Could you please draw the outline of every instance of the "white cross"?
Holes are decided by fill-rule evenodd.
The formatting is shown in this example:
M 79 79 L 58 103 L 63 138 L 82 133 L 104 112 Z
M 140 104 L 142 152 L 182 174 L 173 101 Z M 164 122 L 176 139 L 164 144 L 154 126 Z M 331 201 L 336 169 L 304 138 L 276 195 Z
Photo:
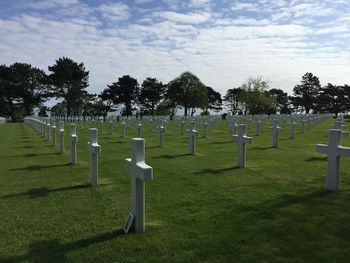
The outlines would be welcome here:
M 136 125 L 137 129 L 137 137 L 140 138 L 141 138 L 141 132 L 142 124 L 140 123 Z
M 284 130 L 282 129 L 284 128 L 279 127 L 278 125 L 278 121 L 274 120 L 272 122 L 272 127 L 268 129 L 272 132 L 272 146 L 275 148 L 279 147 L 278 146 L 278 133 Z
M 203 124 L 203 133 L 202 137 L 205 138 L 206 138 L 207 134 L 207 130 L 208 124 L 209 123 L 205 122 Z
M 195 153 L 195 141 L 196 141 L 195 139 L 198 134 L 198 131 L 194 130 L 187 130 L 187 131 L 189 134 L 189 154 L 194 155 Z
M 158 129 L 158 145 L 161 147 L 163 147 L 163 134 L 165 131 L 165 127 L 161 126 L 159 126 Z
M 125 136 L 125 126 L 126 124 L 123 120 L 121 123 L 121 137 L 124 138 Z
M 131 159 L 125 159 L 125 165 L 126 169 L 131 175 L 132 184 L 131 191 L 131 197 L 132 211 L 131 211 L 134 216 L 134 222 L 131 228 L 134 232 L 145 232 L 145 194 L 144 190 L 145 186 L 145 181 L 153 180 L 153 169 L 145 163 L 145 143 L 144 139 L 140 138 L 132 138 L 132 155 Z
M 330 129 L 329 132 L 329 141 L 328 145 L 320 144 L 316 145 L 316 152 L 326 153 L 328 157 L 327 158 L 327 169 L 326 188 L 328 191 L 332 191 L 334 192 L 339 190 L 339 181 L 340 161 L 340 157 L 346 156 L 350 158 L 350 148 L 340 146 L 341 136 L 341 130 Z
M 290 128 L 290 138 L 293 139 L 295 138 L 295 130 L 296 122 L 295 121 L 291 121 Z
M 341 122 L 337 121 L 336 121 L 331 129 L 336 129 L 343 130 L 341 129 L 347 126 L 345 124 L 344 126 Z M 350 134 L 346 131 L 341 131 L 341 137 L 344 138 L 348 137 L 349 135 Z
M 238 127 L 238 135 L 233 135 L 233 140 L 237 142 L 238 144 L 238 151 L 237 166 L 243 168 L 246 166 L 246 144 L 250 144 L 253 142 L 253 138 L 251 137 L 247 137 L 246 135 L 246 131 L 247 129 L 245 124 L 240 124 Z
M 98 143 L 98 130 L 95 128 L 90 128 L 90 142 L 88 142 L 88 147 L 90 155 L 90 184 L 93 186 L 97 186 L 98 182 L 98 155 L 101 154 L 101 147 Z
M 64 152 L 64 132 L 65 134 L 64 129 L 64 123 L 65 122 L 61 121 L 59 123 L 59 139 L 60 137 L 59 146 L 59 151 L 62 155 Z
M 109 121 L 109 135 L 112 135 L 113 131 L 113 121 Z
M 71 148 L 71 164 L 77 164 L 77 147 L 78 137 L 76 133 L 76 125 L 72 123 L 70 125 L 70 130 Z
M 256 123 L 256 136 L 260 136 L 260 130 L 262 122 L 261 120 L 257 120 Z

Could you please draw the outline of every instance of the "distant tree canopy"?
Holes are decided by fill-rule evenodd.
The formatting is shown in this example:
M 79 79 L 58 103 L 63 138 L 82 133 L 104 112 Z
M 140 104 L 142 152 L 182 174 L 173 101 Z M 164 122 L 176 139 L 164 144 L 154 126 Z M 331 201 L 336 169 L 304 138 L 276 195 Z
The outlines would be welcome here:
M 52 97 L 53 95 L 57 98 L 63 98 L 66 104 L 66 112 L 67 116 L 72 115 L 79 115 L 79 109 L 82 103 L 83 96 L 87 93 L 85 89 L 88 87 L 89 72 L 85 70 L 85 67 L 83 63 L 78 64 L 69 58 L 63 57 L 56 60 L 56 62 L 53 66 L 49 66 L 48 69 L 51 73 L 49 76 L 49 79 L 51 86 Z
M 207 95 L 207 88 L 200 80 L 197 76 L 190 72 L 183 72 L 180 76 L 169 82 L 167 91 L 166 96 L 168 100 L 174 104 L 182 106 L 184 109 L 184 115 L 187 116 L 190 109 L 192 109 L 191 114 L 192 116 L 196 108 L 205 108 L 208 102 Z
M 89 73 L 83 63 L 78 63 L 67 57 L 57 58 L 54 65 L 48 67 L 49 76 L 42 70 L 25 63 L 15 63 L 9 66 L 0 65 L 0 115 L 10 117 L 14 121 L 21 120 L 24 116 L 33 114 L 35 108 L 39 108 L 39 116 L 47 116 L 50 111 L 52 116 L 82 116 L 85 120 L 86 116 L 102 116 L 106 118 L 108 113 L 118 111 L 127 116 L 134 114 L 149 115 L 175 115 L 178 109 L 183 109 L 185 116 L 192 115 L 199 109 L 202 115 L 207 115 L 212 112 L 219 113 L 224 107 L 232 114 L 289 114 L 293 112 L 318 113 L 332 113 L 337 114 L 350 111 L 350 85 L 336 85 L 329 83 L 322 88 L 318 77 L 309 71 L 302 76 L 301 83 L 293 87 L 293 96 L 289 96 L 284 90 L 269 87 L 269 82 L 259 77 L 250 77 L 237 88 L 228 89 L 224 97 L 217 91 L 207 86 L 194 74 L 190 72 L 184 72 L 165 85 L 155 77 L 146 77 L 140 86 L 135 78 L 125 75 L 106 87 L 100 94 L 89 94 L 86 90 L 89 84 Z M 55 98 L 60 101 L 49 109 L 44 103 L 50 98 Z
M 271 89 L 268 91 L 269 95 L 273 97 L 275 101 L 274 109 L 272 113 L 276 113 L 278 112 L 282 114 L 289 114 L 291 113 L 290 102 L 289 98 L 288 93 L 280 89 Z
M 320 82 L 318 77 L 313 75 L 313 74 L 308 72 L 302 76 L 301 84 L 295 86 L 293 90 L 294 93 L 293 104 L 297 106 L 302 106 L 307 114 L 312 110 L 316 110 L 317 108 L 317 97 L 319 96 L 321 88 Z
M 242 92 L 242 88 L 231 88 L 233 89 L 228 89 L 225 96 L 224 97 L 224 101 L 227 108 L 232 115 L 239 113 L 242 109 L 241 104 L 241 100 L 240 100 Z
M 133 107 L 138 101 L 139 91 L 139 86 L 138 81 L 134 78 L 133 78 L 128 75 L 124 75 L 123 77 L 119 78 L 117 82 L 115 82 L 108 86 L 107 92 L 115 105 L 120 105 L 120 104 L 124 105 L 123 112 L 123 114 L 127 116 L 131 116 L 132 115 Z
M 14 63 L 8 67 L 5 65 L 0 65 L 0 114 L 11 117 L 13 121 L 20 119 L 27 115 L 32 115 L 34 107 L 39 106 L 48 99 L 48 92 L 47 77 L 44 71 L 25 63 Z
M 246 82 L 242 84 L 241 88 L 242 90 L 240 96 L 240 101 L 242 102 L 245 114 L 249 113 L 252 114 L 260 114 L 268 112 L 273 108 L 274 104 L 274 100 L 267 91 L 269 87 L 268 82 L 263 80 L 262 77 L 254 78 L 250 77 Z
M 166 90 L 166 85 L 154 78 L 147 77 L 142 83 L 139 98 L 139 103 L 141 108 L 144 112 L 154 116 L 155 111 L 156 109 L 164 98 Z

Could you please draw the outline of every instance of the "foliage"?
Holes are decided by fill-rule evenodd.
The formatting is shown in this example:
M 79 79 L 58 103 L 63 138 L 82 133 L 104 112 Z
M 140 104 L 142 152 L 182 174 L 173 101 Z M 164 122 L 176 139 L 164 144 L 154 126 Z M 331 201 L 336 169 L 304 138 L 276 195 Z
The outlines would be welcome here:
M 184 115 L 187 116 L 188 114 L 188 109 L 192 108 L 191 116 L 193 114 L 196 108 L 204 108 L 207 103 L 207 88 L 200 80 L 197 76 L 190 72 L 184 72 L 178 77 L 171 81 L 168 85 L 168 90 L 166 96 L 169 101 L 173 104 L 178 105 L 184 107 Z
M 290 114 L 291 112 L 290 103 L 289 98 L 287 93 L 280 89 L 270 89 L 268 92 L 270 96 L 272 96 L 275 100 L 275 107 L 276 111 L 271 113 L 275 113 L 278 112 L 282 114 Z
M 251 77 L 241 86 L 242 90 L 239 100 L 243 103 L 244 111 L 245 114 L 249 113 L 252 114 L 262 114 L 268 112 L 270 112 L 273 107 L 275 102 L 273 98 L 268 94 L 267 90 L 269 86 L 267 81 L 263 81 L 262 77 L 255 78 Z
M 11 117 L 15 121 L 19 118 L 33 114 L 33 108 L 41 105 L 48 98 L 47 79 L 45 72 L 26 63 L 14 63 L 8 67 L 5 65 L 0 65 L 0 104 L 1 102 L 0 113 Z
M 231 88 L 233 89 L 228 89 L 225 96 L 224 97 L 225 104 L 231 114 L 234 115 L 241 111 L 242 110 L 240 98 L 241 98 L 242 90 L 242 88 Z
M 164 98 L 166 89 L 166 85 L 154 78 L 147 77 L 142 83 L 139 98 L 139 104 L 142 111 L 147 114 L 147 113 L 153 116 L 156 108 Z
M 308 114 L 311 110 L 315 110 L 317 107 L 317 103 L 318 97 L 320 93 L 321 87 L 320 82 L 318 77 L 309 72 L 306 72 L 302 77 L 301 84 L 295 86 L 293 90 L 294 93 L 293 104 L 297 106 L 302 106 L 304 109 L 306 114 Z
M 122 104 L 124 105 L 123 114 L 127 116 L 131 116 L 132 115 L 133 107 L 136 103 L 138 98 L 139 92 L 139 85 L 136 79 L 133 78 L 128 75 L 124 75 L 124 76 L 118 79 L 118 82 L 115 82 L 110 85 L 106 85 L 108 86 L 107 91 L 105 91 L 108 96 L 108 98 L 112 100 L 115 105 Z
M 85 67 L 83 63 L 78 64 L 69 58 L 63 57 L 58 59 L 57 59 L 54 65 L 47 67 L 51 73 L 49 77 L 53 95 L 59 98 L 63 98 L 66 104 L 66 112 L 67 116 L 72 115 L 79 115 L 79 109 L 82 103 L 83 96 L 87 93 L 85 89 L 88 87 L 89 72 L 85 70 Z
M 204 115 L 208 115 L 208 109 L 214 111 L 214 112 L 218 112 L 222 110 L 222 101 L 221 94 L 210 87 L 206 87 L 207 89 L 207 102 L 204 109 Z

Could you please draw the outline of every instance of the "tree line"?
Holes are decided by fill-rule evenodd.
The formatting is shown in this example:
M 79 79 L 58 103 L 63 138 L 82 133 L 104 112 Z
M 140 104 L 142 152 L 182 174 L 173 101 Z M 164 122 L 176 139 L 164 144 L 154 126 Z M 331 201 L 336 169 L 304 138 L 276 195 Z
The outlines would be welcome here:
M 256 78 L 250 77 L 240 87 L 229 89 L 223 97 L 219 92 L 206 85 L 194 74 L 190 72 L 184 72 L 176 78 L 165 84 L 154 77 L 147 77 L 140 85 L 136 79 L 128 75 L 121 76 L 114 82 L 108 85 L 98 94 L 91 94 L 86 91 L 89 85 L 89 73 L 83 63 L 78 63 L 67 57 L 63 57 L 56 60 L 54 65 L 48 67 L 48 73 L 29 64 L 23 63 L 15 63 L 9 66 L 0 65 L 0 115 L 10 117 L 13 121 L 20 120 L 25 116 L 32 115 L 35 108 L 39 108 L 39 116 L 46 116 L 49 110 L 52 116 L 101 116 L 106 117 L 108 113 L 117 111 L 126 116 L 137 115 L 175 115 L 181 109 L 185 116 L 192 115 L 199 111 L 203 115 L 221 112 L 224 108 L 232 114 L 289 114 L 293 112 L 318 113 L 328 112 L 336 114 L 350 110 L 350 85 L 337 86 L 329 83 L 322 88 L 318 78 L 309 72 L 302 76 L 301 82 L 293 88 L 293 97 L 280 89 L 271 89 L 268 81 L 264 80 L 260 77 Z M 51 97 L 60 101 L 50 108 L 44 105 Z

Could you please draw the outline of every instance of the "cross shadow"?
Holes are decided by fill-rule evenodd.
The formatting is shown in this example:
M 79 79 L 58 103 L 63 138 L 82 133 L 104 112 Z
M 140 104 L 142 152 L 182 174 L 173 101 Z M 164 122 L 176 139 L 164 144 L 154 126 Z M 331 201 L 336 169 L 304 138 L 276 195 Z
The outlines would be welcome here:
M 147 149 L 162 148 L 160 146 L 156 145 L 157 146 L 153 146 L 145 147 Z
M 30 157 L 41 156 L 54 155 L 58 155 L 61 153 L 40 153 L 42 154 L 34 153 L 26 153 L 28 154 L 19 155 L 15 155 L 11 156 L 11 158 L 14 157 Z
M 75 185 L 59 188 L 54 189 L 50 189 L 46 187 L 39 188 L 35 188 L 31 189 L 26 192 L 1 196 L 1 198 L 5 199 L 10 198 L 24 196 L 29 196 L 29 198 L 36 198 L 40 197 L 47 196 L 51 193 L 54 192 L 68 191 L 72 190 L 83 189 L 91 187 L 91 185 L 89 184 L 86 184 L 82 185 Z
M 269 207 L 275 208 L 282 208 L 290 205 L 299 204 L 312 205 L 313 202 L 314 204 L 315 199 L 323 197 L 331 193 L 325 190 L 319 190 L 307 194 L 305 195 L 295 195 L 285 194 L 280 196 L 281 200 L 275 203 L 271 204 L 272 205 Z
M 327 161 L 327 156 L 319 157 L 311 156 L 313 157 L 310 157 L 304 160 L 305 161 Z
M 48 166 L 37 165 L 33 165 L 21 168 L 18 168 L 10 169 L 7 171 L 17 171 L 26 170 L 33 171 L 40 170 L 46 168 L 61 167 L 68 166 L 72 165 L 70 163 L 66 163 L 66 164 L 48 165 Z
M 252 147 L 251 150 L 265 150 L 274 149 L 274 147 L 270 146 L 262 147 L 254 146 L 256 147 Z
M 185 154 L 169 155 L 167 154 L 154 157 L 151 158 L 153 159 L 174 159 L 180 157 L 187 156 L 191 156 L 191 154 L 187 153 Z
M 232 171 L 237 169 L 241 169 L 239 167 L 235 166 L 234 167 L 230 167 L 221 169 L 214 169 L 208 168 L 192 173 L 196 175 L 207 174 L 221 174 L 228 171 Z
M 110 143 L 112 143 L 121 144 L 129 142 L 127 141 L 117 141 L 113 142 Z
M 5 263 L 21 262 L 25 261 L 34 262 L 66 262 L 67 259 L 65 254 L 71 251 L 82 249 L 92 245 L 104 242 L 107 242 L 120 237 L 124 235 L 124 231 L 121 229 L 104 233 L 91 237 L 70 242 L 66 243 L 62 243 L 57 239 L 46 240 L 35 242 L 29 245 L 27 254 L 22 255 L 18 256 L 13 256 L 5 258 L 0 258 L 0 262 Z
M 231 143 L 234 141 L 230 140 L 232 141 L 217 142 L 211 142 L 208 144 L 224 144 Z

